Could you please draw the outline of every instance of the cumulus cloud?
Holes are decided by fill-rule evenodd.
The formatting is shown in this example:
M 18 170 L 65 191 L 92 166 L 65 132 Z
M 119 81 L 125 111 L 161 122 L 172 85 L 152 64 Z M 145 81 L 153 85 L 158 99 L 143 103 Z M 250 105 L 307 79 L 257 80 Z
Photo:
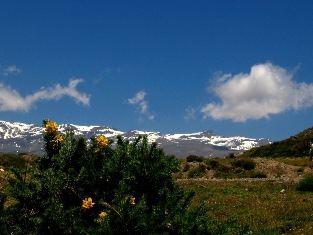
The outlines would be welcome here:
M 21 72 L 21 68 L 20 70 L 17 66 L 13 65 L 11 65 L 6 67 L 0 66 L 0 70 L 1 69 L 3 75 L 5 76 L 12 75 L 16 75 L 20 73 Z
M 148 94 L 144 91 L 140 91 L 136 93 L 134 97 L 130 98 L 127 100 L 128 104 L 130 104 L 136 106 L 139 110 L 139 112 L 145 117 L 149 119 L 147 120 L 152 120 L 154 119 L 154 115 L 151 114 L 148 109 L 148 103 L 145 99 L 145 96 Z
M 244 122 L 250 119 L 256 119 L 267 118 L 272 114 L 278 114 L 290 110 L 296 110 L 311 107 L 313 106 L 313 84 L 302 83 L 298 83 L 292 80 L 294 74 L 279 66 L 276 66 L 270 63 L 265 63 L 252 66 L 250 73 L 246 74 L 241 73 L 236 75 L 226 74 L 222 74 L 216 78 L 215 82 L 210 88 L 220 99 L 221 103 L 208 103 L 200 110 L 204 114 L 204 118 L 210 117 L 214 119 L 229 119 L 236 122 Z
M 0 84 L 0 111 L 23 111 L 27 112 L 32 108 L 33 104 L 41 100 L 58 100 L 65 96 L 68 96 L 74 99 L 75 102 L 80 103 L 84 105 L 89 105 L 90 96 L 80 92 L 76 90 L 76 86 L 84 80 L 82 79 L 73 79 L 69 81 L 68 86 L 63 87 L 58 84 L 54 86 L 56 87 L 50 88 L 43 88 L 33 94 L 23 97 L 19 93 L 19 92 L 1 83 Z

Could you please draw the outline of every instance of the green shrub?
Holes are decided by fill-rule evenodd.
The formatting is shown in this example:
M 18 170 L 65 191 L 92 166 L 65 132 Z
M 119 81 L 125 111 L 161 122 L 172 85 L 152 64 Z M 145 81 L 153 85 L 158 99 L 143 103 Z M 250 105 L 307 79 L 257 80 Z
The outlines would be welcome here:
M 214 177 L 217 178 L 233 178 L 234 176 L 234 174 L 232 172 L 232 168 L 228 166 L 224 165 L 219 165 L 218 169 L 217 167 L 215 174 L 214 172 Z
M 266 173 L 262 172 L 254 172 L 251 174 L 251 178 L 267 178 L 267 177 Z
M 187 176 L 189 178 L 198 178 L 203 176 L 203 170 L 201 170 L 199 166 L 198 167 L 192 168 L 192 169 L 188 171 Z
M 299 173 L 303 173 L 305 168 L 302 166 L 299 168 L 298 168 L 297 172 Z
M 220 164 L 217 160 L 213 159 L 212 161 L 211 159 L 205 162 L 207 163 L 209 169 L 215 169 L 219 167 L 220 165 Z
M 218 172 L 228 173 L 233 169 L 231 167 L 224 165 L 219 165 L 219 167 L 217 169 Z
M 204 161 L 204 157 L 199 156 L 195 155 L 189 155 L 186 159 L 187 162 L 203 162 Z
M 300 180 L 297 186 L 297 190 L 299 191 L 308 192 L 313 192 L 313 174 L 311 174 L 304 177 L 304 178 Z
M 229 153 L 228 158 L 235 158 L 235 154 L 233 153 Z
M 5 168 L 9 168 L 14 166 L 19 168 L 22 169 L 26 167 L 27 161 L 23 157 L 22 155 L 12 154 L 1 154 L 0 157 L 0 166 L 4 167 Z
M 245 170 L 251 170 L 255 169 L 256 165 L 256 164 L 253 160 L 249 159 L 239 159 L 232 162 L 232 165 L 236 167 L 240 167 L 244 169 Z
M 207 169 L 207 168 L 206 164 L 199 164 L 199 170 L 203 173 L 205 173 Z
M 187 162 L 185 165 L 184 163 L 183 172 L 186 172 L 190 170 L 190 166 Z
M 63 136 L 57 133 L 58 127 L 54 122 L 44 120 L 46 131 L 44 135 L 46 155 L 38 159 L 35 167 L 28 170 L 27 177 L 23 169 L 13 168 L 14 177 L 9 180 L 9 187 L 6 195 L 0 195 L 0 224 L 1 234 L 160 234 L 209 234 L 205 216 L 198 208 L 191 209 L 189 205 L 194 193 L 190 191 L 183 190 L 170 175 L 179 170 L 179 161 L 173 155 L 166 155 L 162 149 L 157 147 L 156 143 L 149 145 L 146 137 L 138 137 L 131 143 L 119 136 L 114 148 L 111 147 L 112 142 L 103 136 L 92 138 L 89 144 L 81 137 L 75 137 L 72 131 Z M 15 202 L 6 208 L 2 207 L 7 197 Z

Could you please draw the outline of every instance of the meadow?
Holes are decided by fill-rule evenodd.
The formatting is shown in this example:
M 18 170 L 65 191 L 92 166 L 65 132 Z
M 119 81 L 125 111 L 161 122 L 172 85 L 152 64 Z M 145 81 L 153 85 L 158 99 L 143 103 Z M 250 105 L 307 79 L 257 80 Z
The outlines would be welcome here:
M 299 182 L 312 174 L 313 164 L 308 157 L 300 158 L 257 158 L 233 157 L 235 158 L 215 159 L 193 159 L 181 160 L 181 171 L 173 175 L 183 188 L 194 190 L 196 193 L 191 205 L 196 206 L 203 204 L 207 207 L 208 218 L 215 223 L 221 223 L 221 226 L 229 226 L 230 234 L 313 234 L 313 193 L 300 191 L 298 188 Z

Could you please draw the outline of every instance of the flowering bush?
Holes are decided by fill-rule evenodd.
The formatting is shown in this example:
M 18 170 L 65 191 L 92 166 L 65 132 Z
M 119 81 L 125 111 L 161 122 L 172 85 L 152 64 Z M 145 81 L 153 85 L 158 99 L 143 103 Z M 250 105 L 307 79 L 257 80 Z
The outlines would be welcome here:
M 58 131 L 58 127 L 56 123 L 56 122 L 46 120 L 44 124 L 45 126 L 46 133 L 49 135 L 56 135 L 54 134 Z
M 173 155 L 165 155 L 162 149 L 157 147 L 156 143 L 149 145 L 146 137 L 139 137 L 131 143 L 119 136 L 114 146 L 112 141 L 103 136 L 92 138 L 89 144 L 81 137 L 75 137 L 73 132 L 69 131 L 63 136 L 58 133 L 58 127 L 56 123 L 48 120 L 44 120 L 45 131 L 44 136 L 46 154 L 37 161 L 36 167 L 27 170 L 27 174 L 17 169 L 12 169 L 14 177 L 10 179 L 7 194 L 0 198 L 0 224 L 1 234 L 160 234 L 207 234 L 204 213 L 198 208 L 192 210 L 189 206 L 190 201 L 193 196 L 192 192 L 181 189 L 170 174 L 179 170 L 179 162 Z M 6 208 L 2 207 L 7 197 L 14 202 Z

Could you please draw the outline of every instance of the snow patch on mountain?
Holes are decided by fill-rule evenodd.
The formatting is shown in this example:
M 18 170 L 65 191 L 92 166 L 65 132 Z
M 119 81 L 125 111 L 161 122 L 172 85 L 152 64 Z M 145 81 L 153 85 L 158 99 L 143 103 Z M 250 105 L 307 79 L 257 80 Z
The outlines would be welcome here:
M 103 135 L 110 139 L 116 140 L 116 136 L 120 135 L 132 141 L 141 134 L 147 136 L 150 143 L 157 142 L 159 146 L 163 148 L 166 153 L 175 155 L 179 157 L 185 157 L 190 154 L 199 155 L 207 157 L 211 156 L 216 157 L 226 156 L 228 153 L 233 152 L 238 153 L 256 147 L 270 143 L 270 140 L 266 139 L 258 139 L 235 136 L 237 137 L 225 137 L 216 135 L 213 131 L 208 131 L 192 133 L 176 134 L 163 134 L 159 132 L 144 131 L 134 130 L 126 132 L 121 131 L 114 128 L 103 126 L 98 126 L 94 125 L 86 126 L 70 124 L 61 124 L 59 127 L 59 132 L 64 133 L 69 130 L 74 131 L 75 135 L 82 136 L 87 139 L 93 136 L 98 136 Z M 25 123 L 0 121 L 0 152 L 25 152 L 39 154 L 43 154 L 43 142 L 42 135 L 44 132 L 44 127 Z

